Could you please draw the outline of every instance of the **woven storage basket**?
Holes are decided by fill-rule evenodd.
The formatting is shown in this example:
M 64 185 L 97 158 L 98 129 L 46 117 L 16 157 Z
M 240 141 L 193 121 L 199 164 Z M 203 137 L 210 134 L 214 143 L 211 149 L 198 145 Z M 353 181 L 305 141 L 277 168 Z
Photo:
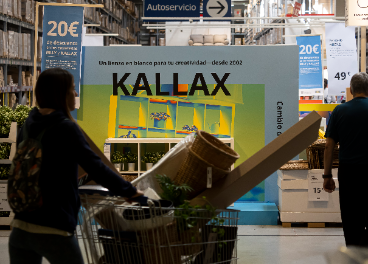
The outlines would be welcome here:
M 198 155 L 190 148 L 188 154 L 186 158 L 182 164 L 177 174 L 173 180 L 178 185 L 185 183 L 194 189 L 192 192 L 189 192 L 188 197 L 189 200 L 195 197 L 207 188 L 207 168 L 212 166 L 212 184 L 213 184 L 229 173 L 231 169 L 222 169 L 215 166 L 202 158 Z
M 326 142 L 326 139 L 319 139 L 316 141 L 306 149 L 307 155 L 308 165 L 309 169 L 324 169 L 324 154 Z M 339 152 L 339 145 L 336 145 L 333 154 L 333 168 L 338 168 L 339 162 L 338 156 Z
M 204 131 L 198 130 L 197 135 L 194 142 L 193 141 L 192 149 L 198 156 L 212 164 L 216 164 L 217 167 L 225 170 L 231 167 L 240 156 L 235 151 L 218 139 L 210 134 Z
M 131 182 L 139 177 L 135 175 L 122 175 L 123 179 L 127 181 Z
M 289 161 L 281 167 L 280 168 L 279 170 L 308 170 L 308 161 L 292 160 L 293 161 Z

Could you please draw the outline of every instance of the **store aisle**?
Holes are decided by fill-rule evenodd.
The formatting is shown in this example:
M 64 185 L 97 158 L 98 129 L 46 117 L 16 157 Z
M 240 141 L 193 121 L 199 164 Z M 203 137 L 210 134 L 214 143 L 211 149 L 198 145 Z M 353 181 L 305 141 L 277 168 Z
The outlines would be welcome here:
M 239 226 L 238 257 L 239 257 L 238 264 L 326 264 L 325 253 L 336 251 L 339 247 L 344 245 L 344 240 L 342 228 L 323 228 L 319 229 L 311 228 L 283 228 L 280 226 Z M 0 231 L 0 264 L 9 264 L 8 247 L 8 240 L 10 231 Z M 49 264 L 48 260 L 44 260 L 42 264 Z
M 239 264 L 308 264 L 326 264 L 325 254 L 337 250 L 339 247 L 344 246 L 344 240 L 342 228 L 284 228 L 280 226 L 239 226 L 239 230 L 238 235 L 239 239 L 238 244 L 238 252 Z

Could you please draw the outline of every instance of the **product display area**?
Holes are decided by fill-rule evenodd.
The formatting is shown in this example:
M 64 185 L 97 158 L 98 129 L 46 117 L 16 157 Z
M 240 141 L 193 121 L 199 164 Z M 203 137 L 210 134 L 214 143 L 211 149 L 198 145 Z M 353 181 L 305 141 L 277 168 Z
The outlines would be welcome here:
M 305 1 L 181 0 L 173 3 L 168 0 L 13 0 L 0 0 L 0 69 L 0 227 L 13 228 L 12 235 L 21 230 L 27 237 L 29 232 L 58 235 L 73 234 L 81 250 L 75 257 L 88 264 L 179 263 L 324 263 L 348 264 L 348 256 L 359 255 L 363 261 L 367 257 L 353 246 L 365 246 L 365 237 L 356 230 L 365 228 L 363 205 L 366 199 L 360 186 L 352 193 L 351 173 L 363 186 L 364 165 L 364 140 L 359 148 L 348 127 L 353 127 L 356 137 L 367 134 L 360 120 L 365 120 L 368 107 L 364 85 L 366 77 L 366 16 L 360 9 L 365 3 L 349 0 Z M 57 129 L 46 129 L 36 140 L 47 141 L 52 130 L 55 146 L 64 142 L 57 153 L 69 153 L 52 161 L 63 160 L 64 165 L 59 169 L 55 166 L 55 175 L 61 172 L 66 176 L 53 186 L 55 193 L 63 193 L 48 211 L 50 190 L 41 189 L 53 178 L 44 178 L 40 164 L 50 145 L 29 147 L 31 143 L 22 144 L 34 130 L 33 122 L 60 114 L 53 101 L 65 97 L 66 104 L 62 103 L 63 121 Z M 10 263 L 15 257 L 10 244 L 8 258 L 0 257 L 0 263 Z M 72 142 L 81 155 L 61 149 Z M 77 134 L 55 137 L 67 127 Z M 42 78 L 53 75 L 47 93 Z M 74 175 L 79 178 L 68 185 L 66 181 Z M 39 214 L 29 211 L 36 203 Z M 44 95 L 51 107 L 41 102 Z M 73 162 L 75 171 L 67 171 Z M 316 229 L 310 227 L 336 227 Z

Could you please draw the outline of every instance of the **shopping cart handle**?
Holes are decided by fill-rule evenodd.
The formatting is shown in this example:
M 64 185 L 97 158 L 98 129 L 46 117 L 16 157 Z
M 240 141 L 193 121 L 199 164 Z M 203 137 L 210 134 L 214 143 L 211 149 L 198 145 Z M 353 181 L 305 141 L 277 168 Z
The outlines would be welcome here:
M 142 206 L 147 206 L 148 204 L 148 197 L 141 195 L 143 196 L 139 196 L 134 198 L 130 198 L 131 201 L 137 202 Z
M 79 194 L 83 194 L 92 195 L 97 194 L 103 196 L 113 196 L 110 191 L 91 189 L 79 189 Z

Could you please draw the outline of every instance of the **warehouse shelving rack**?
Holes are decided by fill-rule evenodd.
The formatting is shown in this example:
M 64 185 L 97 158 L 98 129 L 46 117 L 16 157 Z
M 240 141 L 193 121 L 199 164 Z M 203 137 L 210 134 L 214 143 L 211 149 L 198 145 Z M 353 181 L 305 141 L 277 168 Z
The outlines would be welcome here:
M 0 94 L 5 93 L 6 95 L 1 96 L 1 105 L 9 105 L 9 92 L 18 92 L 18 98 L 22 98 L 22 93 L 26 91 L 33 89 L 27 86 L 23 86 L 22 81 L 22 71 L 25 67 L 29 67 L 29 70 L 33 76 L 34 75 L 33 68 L 34 65 L 32 60 L 34 51 L 34 43 L 35 42 L 31 41 L 31 60 L 25 60 L 5 58 L 0 58 L 0 66 L 3 67 L 4 81 L 5 87 L 1 87 Z M 31 33 L 31 39 L 34 39 L 35 35 L 35 26 L 30 23 L 24 22 L 16 18 L 11 17 L 0 13 L 0 24 L 3 31 L 8 31 L 10 28 L 19 33 Z M 18 68 L 18 87 L 11 87 L 6 85 L 7 83 L 8 68 L 14 66 Z M 38 34 L 42 34 L 42 29 L 38 29 Z M 40 63 L 37 63 L 37 67 L 40 67 Z

